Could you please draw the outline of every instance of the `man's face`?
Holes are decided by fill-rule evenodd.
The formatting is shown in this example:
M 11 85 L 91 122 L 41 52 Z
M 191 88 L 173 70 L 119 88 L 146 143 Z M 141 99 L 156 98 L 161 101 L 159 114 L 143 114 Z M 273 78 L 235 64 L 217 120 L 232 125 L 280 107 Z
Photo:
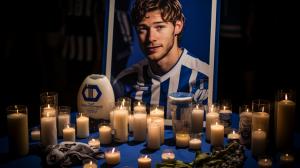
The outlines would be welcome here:
M 155 11 L 148 12 L 143 19 L 137 26 L 137 31 L 139 36 L 140 44 L 142 49 L 149 59 L 156 62 L 162 59 L 168 55 L 169 54 L 171 54 L 174 49 L 178 47 L 177 44 L 177 40 L 176 31 L 178 34 L 178 31 L 175 23 L 175 27 L 171 22 L 166 22 L 162 20 L 161 14 L 159 10 L 155 10 Z

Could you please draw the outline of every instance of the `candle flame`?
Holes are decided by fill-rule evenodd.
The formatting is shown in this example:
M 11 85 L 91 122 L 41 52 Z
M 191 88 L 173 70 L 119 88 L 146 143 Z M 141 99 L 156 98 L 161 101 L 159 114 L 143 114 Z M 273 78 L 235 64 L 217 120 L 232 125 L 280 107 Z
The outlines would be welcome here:
M 218 125 L 218 122 L 216 122 L 216 125 Z
M 18 109 L 17 109 L 16 113 L 19 114 Z
M 67 124 L 66 127 L 69 128 L 69 124 Z
M 124 107 L 125 105 L 125 99 L 123 97 L 122 104 Z
M 140 104 L 142 103 L 138 102 L 138 106 L 142 105 Z
M 264 161 L 267 162 L 268 161 L 265 157 Z
M 82 117 L 82 113 L 80 113 L 80 117 Z
M 48 104 L 47 107 L 50 108 L 50 104 Z
M 287 152 L 285 155 L 287 158 L 289 156 Z
M 50 116 L 48 111 L 46 114 L 46 117 L 49 117 Z
M 199 109 L 199 105 L 197 103 L 196 108 L 197 109 Z
M 249 109 L 247 107 L 246 112 L 249 112 Z
M 285 96 L 285 100 L 288 100 L 288 97 L 286 92 Z
M 264 106 L 262 106 L 262 112 L 264 112 Z
M 263 131 L 260 129 L 256 130 L 259 131 Z
M 92 161 L 90 161 L 89 164 L 92 165 Z
M 223 106 L 223 109 L 226 110 L 226 106 Z
M 145 155 L 145 158 L 149 157 L 147 156 L 149 155 Z
M 233 130 L 233 134 L 235 134 L 235 130 Z
M 112 153 L 114 153 L 115 149 L 114 147 L 111 152 Z

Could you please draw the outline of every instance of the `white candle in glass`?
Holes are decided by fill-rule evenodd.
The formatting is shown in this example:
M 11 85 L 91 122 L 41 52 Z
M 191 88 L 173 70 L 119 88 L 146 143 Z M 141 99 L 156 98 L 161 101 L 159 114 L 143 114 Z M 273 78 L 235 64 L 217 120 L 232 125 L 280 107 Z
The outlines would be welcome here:
M 85 138 L 89 136 L 89 118 L 82 113 L 79 113 L 76 119 L 77 136 L 79 138 Z
M 203 120 L 204 114 L 204 110 L 200 108 L 198 104 L 197 104 L 193 110 L 192 111 L 192 132 L 194 133 L 198 133 L 202 132 L 203 126 Z
M 116 108 L 113 113 L 114 113 L 114 121 L 115 137 L 116 141 L 121 142 L 127 142 L 128 140 L 128 112 L 127 108 L 126 108 L 122 106 L 118 106 L 120 107 L 116 107 Z
M 164 114 L 163 107 L 161 106 L 156 105 L 152 105 L 151 107 L 150 116 L 153 117 L 157 117 L 164 118 Z
M 211 125 L 211 145 L 216 146 L 218 146 L 219 147 L 224 145 L 224 126 L 220 124 L 217 121 L 216 123 Z
M 133 116 L 134 120 L 133 118 L 133 132 L 134 140 L 137 141 L 144 141 L 146 139 L 147 129 L 147 114 L 145 113 L 141 113 L 137 112 L 139 113 L 134 113 Z
M 41 119 L 41 140 L 42 144 L 46 146 L 49 145 L 53 145 L 57 144 L 57 125 L 56 121 L 57 121 L 55 116 L 50 116 L 54 114 L 55 113 L 46 113 L 46 116 L 42 116 Z
M 108 165 L 114 165 L 119 163 L 121 159 L 120 152 L 121 151 L 118 151 L 115 147 L 111 149 L 108 149 L 105 153 L 105 159 Z
M 240 138 L 240 134 L 234 130 L 231 131 L 233 132 L 230 132 L 227 136 L 228 140 L 231 141 L 238 141 Z
M 18 155 L 26 155 L 29 151 L 29 146 L 28 127 L 28 122 L 27 107 L 25 112 L 23 109 L 21 113 L 18 110 L 18 106 L 9 106 L 7 109 L 8 113 L 7 117 L 7 121 L 9 140 L 9 148 L 12 153 Z
M 202 143 L 200 139 L 196 138 L 191 138 L 189 142 L 189 148 L 195 150 L 196 150 L 200 149 L 201 145 L 201 143 Z
M 43 108 L 43 116 L 46 116 L 48 114 L 50 116 L 56 116 L 56 109 L 49 104 L 47 106 Z
M 165 149 L 162 153 L 161 157 L 163 162 L 173 162 L 175 159 L 175 153 L 170 149 Z
M 264 108 L 263 107 L 261 112 L 253 112 L 252 117 L 252 129 L 255 130 L 260 129 L 266 132 L 267 133 L 268 133 L 269 127 L 269 120 L 270 116 L 269 113 L 263 111 Z
M 100 142 L 103 144 L 110 144 L 112 140 L 112 130 L 110 126 L 106 125 L 103 125 L 99 127 L 99 134 Z
M 190 135 L 187 133 L 176 133 L 176 146 L 179 147 L 188 147 L 189 145 Z
M 99 139 L 91 138 L 88 142 L 88 144 L 90 147 L 99 149 L 100 147 L 100 143 Z
M 251 142 L 251 149 L 252 153 L 254 156 L 258 156 L 264 154 L 266 149 L 266 140 L 267 136 L 266 132 L 260 129 L 256 129 L 258 130 L 254 130 L 252 131 Z
M 66 124 L 63 130 L 63 140 L 66 141 L 70 141 L 75 142 L 76 138 L 75 133 L 75 128 L 70 125 L 71 124 Z
M 151 149 L 159 149 L 160 147 L 160 125 L 158 123 L 152 122 L 150 124 L 149 122 L 148 128 L 147 145 L 148 148 Z
M 144 112 L 146 112 L 146 108 L 144 104 L 142 102 L 138 101 L 139 102 L 135 103 L 136 105 L 134 107 L 134 112 L 146 113 Z
M 258 160 L 258 167 L 261 168 L 272 168 L 272 160 L 268 158 L 262 158 Z
M 90 160 L 86 162 L 85 162 L 83 166 L 83 168 L 97 168 L 98 167 L 96 163 L 91 160 Z
M 62 136 L 63 134 L 63 130 L 65 126 L 66 125 L 70 123 L 70 114 L 68 113 L 59 113 L 58 118 L 58 132 L 59 136 Z
M 164 142 L 164 135 L 165 131 L 164 126 L 164 118 L 158 117 L 151 117 L 151 121 L 158 124 L 160 127 L 160 143 L 163 144 Z
M 147 155 L 143 155 L 139 157 L 138 160 L 138 167 L 141 168 L 151 168 L 151 158 Z
M 219 113 L 215 112 L 209 112 L 208 114 L 207 112 L 206 119 L 206 138 L 209 142 L 211 138 L 211 127 L 210 127 L 213 121 L 214 121 L 219 118 Z

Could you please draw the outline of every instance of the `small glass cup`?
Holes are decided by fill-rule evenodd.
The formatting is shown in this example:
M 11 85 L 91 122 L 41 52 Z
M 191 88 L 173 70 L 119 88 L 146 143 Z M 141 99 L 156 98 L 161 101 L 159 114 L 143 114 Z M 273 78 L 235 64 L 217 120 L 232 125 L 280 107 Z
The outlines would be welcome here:
M 258 162 L 258 167 L 261 168 L 272 168 L 272 159 L 270 157 L 266 156 L 262 156 L 261 157 L 260 156 L 258 160 L 257 164 Z
M 228 142 L 240 142 L 240 140 L 241 136 L 238 130 L 236 129 L 232 129 L 232 130 L 227 136 Z
M 231 100 L 225 99 L 221 101 L 221 105 L 219 110 L 219 114 L 220 122 L 223 126 L 224 124 L 224 132 L 226 136 L 230 131 L 231 133 L 231 127 L 232 123 L 231 119 L 232 113 L 232 107 Z
M 190 137 L 191 137 L 189 143 L 189 149 L 194 150 L 200 150 L 201 146 L 202 143 L 201 138 L 202 133 L 198 133 L 194 134 L 191 134 Z
M 41 105 L 45 105 L 43 106 L 50 104 L 50 106 L 57 108 L 58 106 L 58 93 L 56 92 L 44 92 L 40 94 Z
M 100 140 L 97 138 L 93 137 L 89 137 L 88 144 L 91 148 L 95 149 L 99 149 L 100 147 Z
M 120 151 L 115 147 L 114 147 L 107 149 L 105 152 L 105 159 L 107 164 L 110 165 L 115 165 L 119 163 L 121 159 Z
M 70 118 L 71 107 L 69 106 L 59 106 L 58 111 L 58 132 L 59 136 L 62 136 L 63 134 L 63 129 L 66 124 L 70 123 L 70 120 L 71 116 Z
M 175 154 L 172 149 L 167 149 L 163 150 L 161 157 L 163 162 L 174 162 L 175 160 Z
M 133 113 L 139 112 L 142 113 L 146 113 L 146 107 L 144 103 L 145 102 L 139 101 L 135 101 L 134 104 L 133 109 Z
M 88 159 L 87 159 L 83 161 L 83 168 L 97 168 L 98 167 L 97 162 L 96 160 Z

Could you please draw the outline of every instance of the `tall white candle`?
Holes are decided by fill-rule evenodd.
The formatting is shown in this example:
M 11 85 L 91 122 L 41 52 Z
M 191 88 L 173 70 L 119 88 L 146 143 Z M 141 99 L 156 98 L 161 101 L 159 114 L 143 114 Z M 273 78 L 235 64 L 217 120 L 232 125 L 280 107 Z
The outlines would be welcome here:
M 116 141 L 121 142 L 127 142 L 128 140 L 128 109 L 121 106 L 119 107 L 117 107 L 114 111 L 114 122 L 113 120 L 115 132 L 115 137 Z
M 103 125 L 99 127 L 99 136 L 100 136 L 99 138 L 101 143 L 104 144 L 110 144 L 112 140 L 112 130 L 110 126 L 106 125 Z
M 252 131 L 251 144 L 251 149 L 252 153 L 254 156 L 258 156 L 264 154 L 266 149 L 266 140 L 267 136 L 266 132 L 260 129 L 256 129 L 258 130 L 254 130 Z
M 278 149 L 282 150 L 287 149 L 292 146 L 293 142 L 294 124 L 294 114 L 296 106 L 296 104 L 294 101 L 290 100 L 289 101 L 286 93 L 285 98 L 285 100 L 283 100 L 279 101 L 277 105 L 276 118 L 275 125 L 276 123 L 276 145 Z
M 212 124 L 211 127 L 211 145 L 216 146 L 218 146 L 219 147 L 224 145 L 224 126 L 217 123 L 216 124 Z
M 146 139 L 147 129 L 147 114 L 145 113 L 135 113 L 133 116 L 134 120 L 133 121 L 133 132 L 134 140 L 139 141 L 144 141 Z
M 46 115 L 47 116 L 42 116 L 41 119 L 41 141 L 43 145 L 53 145 L 57 144 L 57 125 L 56 121 L 57 121 L 55 116 L 50 116 L 48 112 Z
M 139 157 L 138 160 L 138 168 L 151 168 L 151 158 L 147 155 L 143 155 Z
M 89 136 L 89 118 L 81 113 L 80 112 L 76 119 L 77 136 L 79 138 L 85 138 Z
M 218 119 L 219 117 L 219 113 L 215 112 L 209 112 L 208 114 L 207 112 L 206 119 L 206 138 L 209 142 L 211 138 L 211 126 L 212 122 Z
M 149 123 L 148 128 L 147 145 L 148 148 L 151 149 L 159 149 L 160 147 L 160 125 L 154 122 L 150 122 L 152 123 Z
M 164 112 L 162 108 L 155 106 L 150 112 L 150 116 L 153 117 L 159 117 L 164 118 Z
M 203 127 L 203 123 L 204 111 L 202 108 L 201 110 L 197 104 L 196 106 L 192 111 L 192 129 L 193 133 L 198 133 L 202 132 Z
M 12 153 L 18 155 L 26 155 L 29 151 L 29 146 L 28 127 L 28 118 L 27 113 L 19 113 L 17 109 L 16 112 L 7 115 L 8 132 L 9 138 L 9 148 Z
M 114 148 L 107 150 L 105 153 L 105 159 L 108 165 L 114 165 L 119 163 L 121 159 L 120 152 L 121 151 L 119 151 L 115 148 Z
M 179 147 L 188 147 L 189 145 L 190 135 L 186 133 L 176 133 L 176 146 Z
M 63 134 L 63 130 L 66 125 L 70 123 L 70 114 L 68 113 L 59 113 L 58 118 L 58 132 L 59 136 L 62 136 Z
M 63 130 L 63 140 L 66 141 L 70 141 L 75 142 L 76 138 L 75 137 L 75 128 L 74 128 L 71 126 L 67 124 Z

